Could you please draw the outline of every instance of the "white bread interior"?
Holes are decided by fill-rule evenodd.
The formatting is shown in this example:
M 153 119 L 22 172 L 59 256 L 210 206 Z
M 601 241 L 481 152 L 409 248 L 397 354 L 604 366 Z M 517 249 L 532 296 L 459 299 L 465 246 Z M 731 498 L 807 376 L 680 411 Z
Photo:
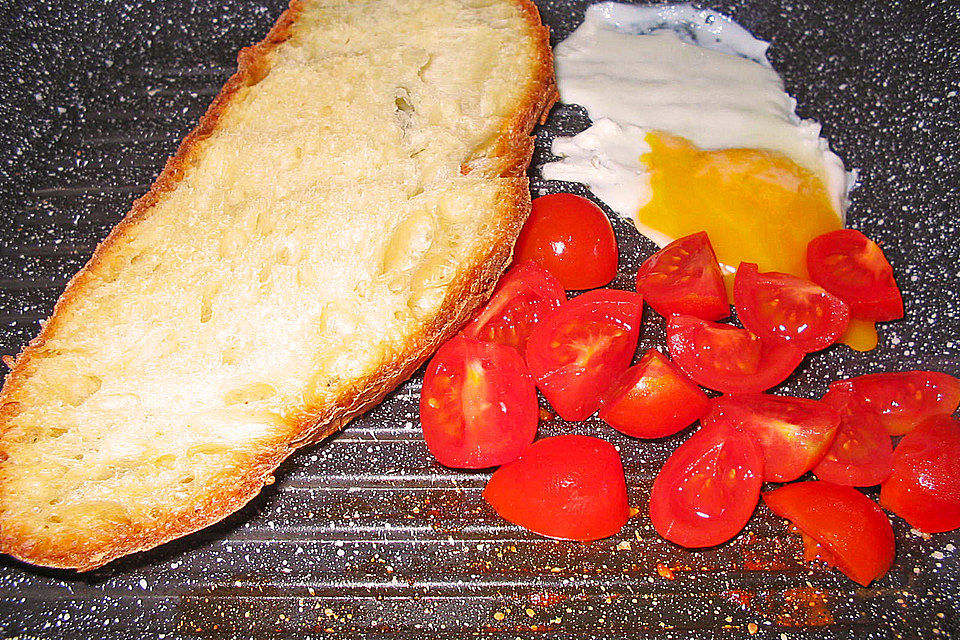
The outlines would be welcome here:
M 408 375 L 482 302 L 509 258 L 513 241 L 530 207 L 524 171 L 530 159 L 532 125 L 555 99 L 549 48 L 535 9 L 525 0 L 377 0 L 370 2 L 294 2 L 264 42 L 241 53 L 239 70 L 158 179 L 68 287 L 43 331 L 21 354 L 0 396 L 0 550 L 35 564 L 88 569 L 201 528 L 240 508 L 272 479 L 272 471 L 298 446 L 318 440 L 370 406 Z

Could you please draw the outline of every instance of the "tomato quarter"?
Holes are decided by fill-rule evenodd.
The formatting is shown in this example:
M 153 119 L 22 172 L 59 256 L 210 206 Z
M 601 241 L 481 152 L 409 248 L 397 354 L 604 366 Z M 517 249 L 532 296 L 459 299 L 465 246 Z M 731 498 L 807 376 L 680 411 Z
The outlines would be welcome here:
M 634 355 L 639 335 L 643 303 L 640 294 L 616 290 L 593 290 L 571 299 L 534 328 L 527 346 L 526 359 L 536 383 L 560 416 L 569 421 L 583 420 L 599 408 L 602 395 L 628 367 Z
M 764 501 L 773 512 L 789 520 L 803 532 L 818 542 L 824 549 L 823 559 L 863 586 L 883 576 L 892 565 L 895 553 L 894 535 L 889 520 L 877 504 L 853 488 L 822 481 L 810 481 L 786 485 L 763 495 Z
M 656 349 L 650 349 L 637 364 L 629 368 L 605 394 L 599 415 L 606 423 L 623 433 L 637 438 L 657 438 L 670 435 L 690 425 L 704 414 L 709 406 L 707 396 L 698 386 Z
M 424 438 L 431 452 L 441 464 L 456 468 L 481 468 L 503 464 L 516 458 L 535 438 L 539 413 L 535 387 L 523 360 L 515 350 L 507 346 L 479 341 L 459 334 L 442 346 L 431 361 L 426 371 L 420 401 L 420 412 Z
M 577 435 L 564 435 L 539 440 L 524 451 L 518 459 L 502 467 L 493 474 L 483 492 L 484 499 L 506 520 L 547 537 L 584 541 L 594 540 L 611 536 L 620 531 L 630 515 L 623 469 L 619 454 L 611 443 L 595 438 Z
M 532 204 L 532 211 L 518 238 L 515 249 L 515 261 L 535 260 L 557 277 L 565 289 L 572 290 L 590 289 L 608 284 L 617 273 L 618 253 L 615 236 L 610 221 L 599 207 L 590 200 L 573 194 L 559 193 L 536 198 Z
M 850 316 L 848 306 L 841 299 L 815 284 L 788 274 L 772 272 L 760 273 L 755 263 L 741 263 L 737 271 L 734 288 L 734 298 L 739 320 L 745 328 L 763 339 L 788 343 L 804 352 L 813 352 L 833 344 L 845 332 Z
M 849 486 L 873 486 L 881 483 L 891 472 L 893 450 L 891 437 L 882 426 L 876 413 L 871 410 L 854 394 L 833 388 L 825 394 L 821 401 L 837 410 L 840 416 L 840 425 L 833 443 L 821 461 L 814 467 L 813 472 L 818 479 Z
M 919 530 L 929 533 L 948 531 L 960 528 L 960 423 L 951 417 L 937 416 L 927 420 L 902 438 L 893 454 L 892 472 L 881 486 L 880 503 Z
M 655 311 L 666 317 L 675 314 L 686 314 L 708 320 L 718 320 L 730 315 L 730 308 L 720 268 L 716 256 L 705 232 L 700 232 L 674 241 L 647 259 L 637 272 L 637 291 L 643 294 L 645 300 Z
M 821 459 L 833 442 L 841 419 L 838 413 L 828 405 L 816 400 L 760 394 L 747 394 L 732 396 L 722 396 L 712 400 L 709 414 L 701 421 L 705 425 L 718 423 L 753 434 L 761 446 L 764 456 L 764 480 L 782 482 L 793 480 L 810 470 Z
M 698 384 L 725 393 L 753 393 L 763 391 L 778 384 L 787 378 L 799 364 L 805 354 L 789 345 L 767 342 L 746 330 L 731 326 L 699 319 L 692 316 L 674 315 L 667 320 L 667 344 L 673 361 Z
M 885 429 L 892 435 L 901 435 L 908 432 L 925 419 L 937 415 L 951 415 L 960 403 L 960 380 L 944 373 L 924 371 L 907 371 L 865 375 L 834 382 L 829 388 L 849 391 L 862 399 L 869 408 L 878 414 Z
M 530 334 L 536 324 L 559 307 L 566 298 L 563 288 L 557 279 L 540 265 L 532 261 L 524 261 L 511 268 L 501 279 L 488 302 L 467 326 L 463 329 L 463 333 L 469 337 L 514 347 L 523 355 Z
M 883 321 L 893 320 L 903 316 L 903 305 L 900 291 L 895 282 L 892 268 L 878 245 L 858 231 L 851 229 L 839 229 L 814 238 L 807 246 L 807 266 L 812 280 L 850 305 L 852 317 L 868 320 Z
M 676 450 L 663 466 L 653 485 L 650 501 L 650 516 L 656 530 L 665 539 L 686 547 L 705 547 L 717 545 L 735 536 L 745 525 L 756 507 L 763 478 L 763 456 L 760 446 L 752 435 L 724 425 L 709 425 L 702 428 Z

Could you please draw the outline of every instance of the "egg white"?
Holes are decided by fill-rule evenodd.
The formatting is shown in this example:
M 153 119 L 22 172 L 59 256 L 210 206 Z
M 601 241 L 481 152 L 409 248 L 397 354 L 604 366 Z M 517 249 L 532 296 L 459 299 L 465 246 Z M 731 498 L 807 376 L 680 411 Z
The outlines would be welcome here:
M 589 7 L 582 25 L 554 49 L 561 102 L 583 105 L 594 124 L 574 137 L 559 137 L 553 141 L 552 152 L 561 159 L 542 166 L 543 178 L 583 183 L 615 212 L 637 223 L 637 213 L 651 198 L 647 166 L 639 158 L 650 150 L 644 137 L 654 129 L 682 136 L 705 150 L 743 148 L 771 150 L 782 153 L 820 178 L 842 223 L 855 176 L 830 149 L 817 122 L 799 119 L 795 111 L 796 101 L 787 94 L 782 81 L 766 58 L 767 43 L 754 37 L 745 29 L 723 14 L 686 5 L 636 6 L 607 2 Z M 674 239 L 638 223 L 638 230 L 662 247 Z

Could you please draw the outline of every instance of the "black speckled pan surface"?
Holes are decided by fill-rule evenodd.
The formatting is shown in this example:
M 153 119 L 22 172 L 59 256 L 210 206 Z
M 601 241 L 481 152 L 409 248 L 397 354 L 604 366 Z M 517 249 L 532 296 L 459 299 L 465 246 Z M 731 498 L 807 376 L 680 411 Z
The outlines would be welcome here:
M 455 472 L 436 465 L 420 439 L 417 412 L 419 375 L 344 432 L 289 459 L 274 484 L 239 513 L 201 532 L 82 576 L 0 560 L 0 636 L 21 638 L 338 637 L 353 635 L 417 638 L 469 636 L 569 638 L 926 638 L 960 636 L 960 534 L 922 536 L 894 517 L 898 558 L 888 576 L 863 589 L 834 571 L 803 562 L 800 539 L 762 505 L 740 537 L 715 549 L 691 553 L 659 539 L 641 514 L 613 538 L 586 545 L 542 539 L 499 520 L 479 496 L 488 474 Z M 261 39 L 283 7 L 279 4 L 188 2 L 24 3 L 0 3 L 0 353 L 14 354 L 35 334 L 66 282 L 151 181 L 234 68 L 237 49 Z M 957 292 L 960 281 L 960 6 L 950 1 L 740 1 L 708 2 L 772 44 L 770 55 L 804 117 L 818 119 L 837 154 L 861 173 L 848 222 L 881 242 L 904 290 L 907 318 L 882 328 L 880 348 L 863 355 L 838 346 L 809 358 L 779 392 L 818 398 L 832 379 L 868 371 L 930 368 L 960 375 Z M 581 424 L 545 423 L 541 436 L 573 431 L 605 437 L 621 448 L 633 505 L 644 510 L 653 478 L 667 456 L 689 432 L 655 443 L 633 441 L 591 420 Z M 557 107 L 540 133 L 531 177 L 534 196 L 561 188 L 538 179 L 552 137 L 585 128 L 587 120 L 577 107 Z M 617 286 L 630 287 L 637 266 L 654 248 L 626 224 L 616 221 L 622 256 Z M 541 13 L 557 42 L 579 23 L 584 2 L 541 1 Z M 663 322 L 650 313 L 640 349 L 663 343 Z

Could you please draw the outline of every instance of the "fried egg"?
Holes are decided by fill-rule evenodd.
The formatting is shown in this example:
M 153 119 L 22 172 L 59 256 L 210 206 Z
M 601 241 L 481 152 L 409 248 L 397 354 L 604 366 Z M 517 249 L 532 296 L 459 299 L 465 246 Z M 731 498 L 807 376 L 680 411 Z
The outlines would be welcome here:
M 766 58 L 767 43 L 757 39 L 730 19 L 718 13 L 682 5 L 641 7 L 605 2 L 588 8 L 583 24 L 555 49 L 557 79 L 562 102 L 584 106 L 593 124 L 573 137 L 555 139 L 551 150 L 559 159 L 542 167 L 543 178 L 583 183 L 615 212 L 632 220 L 640 232 L 660 246 L 691 233 L 707 231 L 725 273 L 732 275 L 741 261 L 757 262 L 761 271 L 778 271 L 806 277 L 805 252 L 809 239 L 842 226 L 853 177 L 821 136 L 819 124 L 796 116 L 796 103 Z

